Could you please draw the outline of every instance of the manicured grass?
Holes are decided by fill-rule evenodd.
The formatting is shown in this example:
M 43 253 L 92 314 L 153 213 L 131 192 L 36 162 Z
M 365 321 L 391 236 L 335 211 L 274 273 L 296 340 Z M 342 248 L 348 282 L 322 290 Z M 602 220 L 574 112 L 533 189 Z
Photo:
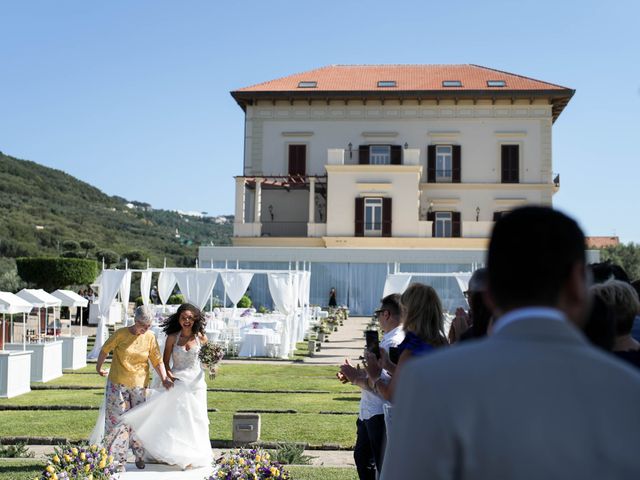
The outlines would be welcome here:
M 304 442 L 312 445 L 333 444 L 350 447 L 355 443 L 355 420 L 358 409 L 359 391 L 354 387 L 343 385 L 335 378 L 336 367 L 326 366 L 242 364 L 233 363 L 223 365 L 217 380 L 207 380 L 209 387 L 217 388 L 263 390 L 259 393 L 208 391 L 208 406 L 219 411 L 210 413 L 210 437 L 214 440 L 232 440 L 232 415 L 239 410 L 295 410 L 296 414 L 261 413 L 262 440 L 267 442 L 278 441 Z M 81 440 L 87 439 L 94 425 L 98 414 L 97 410 L 80 411 L 0 411 L 0 437 L 15 436 L 50 436 Z M 46 385 L 93 385 L 97 390 L 38 390 L 10 399 L 0 399 L 0 405 L 77 405 L 97 407 L 101 404 L 105 380 L 96 374 L 70 373 Z M 318 414 L 322 411 L 351 413 L 346 415 Z M 318 393 L 275 393 L 282 390 L 289 391 L 309 391 Z M 82 370 L 86 372 L 93 372 L 95 367 L 91 365 Z
M 241 363 L 240 361 L 228 362 L 223 362 L 216 380 L 207 379 L 208 388 L 231 389 L 267 390 L 305 390 L 339 392 L 359 392 L 356 387 L 341 384 L 335 377 L 338 367 L 334 366 L 326 366 L 287 364 L 282 365 Z M 61 377 L 41 385 L 75 385 L 103 387 L 106 380 L 96 374 L 85 374 L 89 373 L 95 373 L 95 365 L 91 364 L 84 368 L 73 373 L 66 373 Z
M 294 480 L 357 480 L 357 471 L 353 468 L 332 468 L 301 466 L 287 466 L 286 468 L 291 474 Z M 42 472 L 44 461 L 32 460 L 20 460 L 12 461 L 2 460 L 0 463 L 0 480 L 31 480 Z

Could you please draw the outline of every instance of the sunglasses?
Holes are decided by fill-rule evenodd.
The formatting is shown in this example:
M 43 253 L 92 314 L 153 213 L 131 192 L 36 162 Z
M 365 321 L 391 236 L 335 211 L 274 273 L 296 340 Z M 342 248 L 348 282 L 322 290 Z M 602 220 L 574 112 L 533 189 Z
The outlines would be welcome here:
M 378 316 L 382 313 L 387 311 L 389 310 L 383 309 L 379 309 L 374 311 L 374 315 L 377 317 Z

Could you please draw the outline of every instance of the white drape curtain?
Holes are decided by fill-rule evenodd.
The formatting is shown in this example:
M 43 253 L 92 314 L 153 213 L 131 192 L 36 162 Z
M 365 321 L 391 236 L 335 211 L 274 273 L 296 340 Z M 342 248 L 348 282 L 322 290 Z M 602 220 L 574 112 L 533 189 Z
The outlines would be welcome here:
M 285 320 L 281 334 L 280 352 L 281 358 L 288 358 L 291 348 L 291 339 L 295 300 L 293 288 L 293 275 L 290 273 L 270 273 L 267 275 L 268 279 L 269 290 L 273 300 L 274 305 L 278 311 L 285 315 Z
M 128 313 L 128 305 L 130 297 L 131 283 L 132 272 L 126 269 L 125 274 L 119 289 L 120 297 L 122 304 L 122 312 L 121 316 L 124 325 L 129 325 L 127 313 Z
M 170 271 L 164 270 L 160 272 L 158 280 L 158 294 L 160 298 L 162 305 L 166 305 L 167 302 L 176 284 L 176 279 L 174 273 Z
M 453 275 L 462 293 L 463 293 L 468 290 L 468 285 L 472 274 L 470 273 L 454 273 Z
M 246 291 L 254 275 L 253 273 L 241 272 L 230 272 L 226 271 L 219 274 L 221 278 L 227 295 L 235 307 Z
M 208 270 L 196 270 L 190 271 L 173 272 L 181 292 L 185 297 L 186 302 L 190 303 L 202 309 L 205 305 L 210 296 L 215 284 L 218 275 L 218 271 Z
M 150 291 L 152 276 L 152 271 L 141 271 L 140 289 L 143 305 L 147 306 L 150 302 L 149 295 L 150 297 Z
M 401 274 L 388 274 L 385 283 L 382 297 L 395 293 L 402 294 L 407 288 L 411 280 L 411 275 Z
M 96 339 L 93 350 L 87 356 L 88 359 L 96 359 L 102 347 L 108 336 L 108 331 L 106 325 L 106 321 L 109 314 L 109 310 L 112 305 L 125 277 L 126 271 L 118 270 L 103 270 L 99 287 L 98 308 L 98 325 L 96 335 Z

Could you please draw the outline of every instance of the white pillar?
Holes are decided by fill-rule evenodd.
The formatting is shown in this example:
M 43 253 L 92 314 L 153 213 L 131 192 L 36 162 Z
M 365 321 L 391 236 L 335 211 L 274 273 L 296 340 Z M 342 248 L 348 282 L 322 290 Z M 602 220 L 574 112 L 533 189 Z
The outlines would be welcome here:
M 256 179 L 255 193 L 254 214 L 254 223 L 261 223 L 261 184 L 264 179 Z
M 315 177 L 310 177 L 309 203 L 309 214 L 308 219 L 309 217 L 308 223 L 315 223 Z
M 236 190 L 235 213 L 235 223 L 245 224 L 245 221 L 245 182 L 245 177 L 236 177 Z

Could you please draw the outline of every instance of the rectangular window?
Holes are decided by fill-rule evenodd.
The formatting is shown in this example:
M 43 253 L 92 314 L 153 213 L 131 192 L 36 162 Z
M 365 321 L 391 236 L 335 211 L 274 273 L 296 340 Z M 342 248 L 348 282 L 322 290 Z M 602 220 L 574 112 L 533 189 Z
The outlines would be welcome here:
M 383 198 L 365 198 L 364 203 L 364 236 L 382 236 L 382 226 L 383 204 Z
M 315 81 L 300 81 L 298 84 L 298 88 L 316 88 L 317 86 L 317 82 Z
M 519 183 L 519 145 L 501 145 L 501 183 Z
M 436 145 L 436 182 L 452 182 L 452 145 Z
M 435 220 L 434 237 L 452 237 L 452 216 L 451 212 L 435 212 Z
M 373 165 L 387 165 L 391 163 L 391 147 L 388 145 L 371 145 L 369 148 L 369 163 Z
M 442 86 L 445 87 L 461 87 L 463 86 L 461 81 L 459 80 L 445 80 L 442 82 Z
M 506 86 L 506 82 L 503 80 L 487 80 L 487 86 L 490 87 L 504 87 Z
M 378 87 L 395 87 L 397 86 L 396 81 L 392 80 L 386 80 L 384 81 L 378 81 Z

